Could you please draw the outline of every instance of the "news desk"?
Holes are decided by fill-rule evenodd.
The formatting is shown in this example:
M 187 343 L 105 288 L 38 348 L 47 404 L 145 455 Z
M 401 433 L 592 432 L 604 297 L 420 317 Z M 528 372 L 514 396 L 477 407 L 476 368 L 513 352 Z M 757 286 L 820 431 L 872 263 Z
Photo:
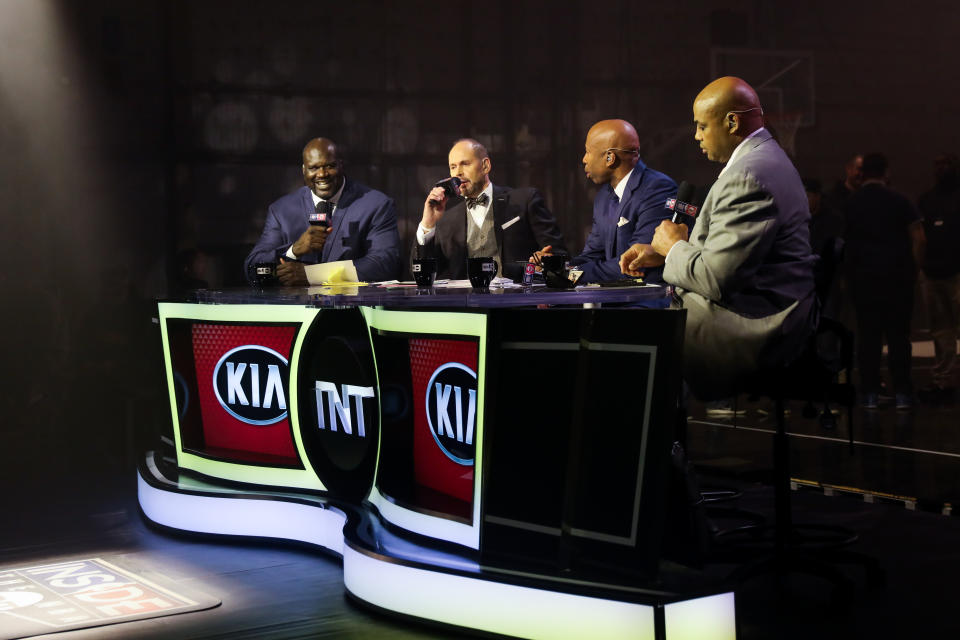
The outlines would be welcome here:
M 345 588 L 353 598 L 386 611 L 499 634 L 535 638 L 734 638 L 734 594 L 701 588 L 666 588 L 659 576 L 670 459 L 676 421 L 685 312 L 668 308 L 667 287 L 559 289 L 536 288 L 491 290 L 342 287 L 198 291 L 182 301 L 158 303 L 172 421 L 172 452 L 148 451 L 138 470 L 139 503 L 148 520 L 185 531 L 305 542 L 342 556 Z

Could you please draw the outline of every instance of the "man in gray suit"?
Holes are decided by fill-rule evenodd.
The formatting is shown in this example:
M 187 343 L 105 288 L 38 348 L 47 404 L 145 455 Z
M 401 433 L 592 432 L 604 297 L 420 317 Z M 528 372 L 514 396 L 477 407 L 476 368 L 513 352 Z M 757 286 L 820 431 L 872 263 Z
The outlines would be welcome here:
M 663 279 L 674 286 L 687 313 L 684 358 L 684 376 L 694 394 L 705 401 L 730 396 L 738 391 L 738 382 L 764 368 L 786 364 L 798 356 L 814 329 L 818 313 L 808 228 L 809 212 L 804 187 L 794 166 L 763 125 L 761 106 L 754 90 L 740 78 L 722 77 L 705 86 L 694 102 L 695 137 L 708 159 L 726 164 L 705 200 L 693 230 L 666 220 L 657 227 L 651 245 L 635 244 L 621 256 L 621 271 L 636 277 L 645 269 L 664 263 Z

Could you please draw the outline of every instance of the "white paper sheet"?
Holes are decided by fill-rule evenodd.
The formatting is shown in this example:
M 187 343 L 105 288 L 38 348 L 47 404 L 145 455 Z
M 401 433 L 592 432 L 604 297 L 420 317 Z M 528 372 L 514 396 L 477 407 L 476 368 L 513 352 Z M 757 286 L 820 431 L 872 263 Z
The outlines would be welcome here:
M 347 260 L 307 265 L 304 270 L 310 285 L 318 285 L 340 283 L 357 283 L 359 281 L 355 267 L 352 261 Z

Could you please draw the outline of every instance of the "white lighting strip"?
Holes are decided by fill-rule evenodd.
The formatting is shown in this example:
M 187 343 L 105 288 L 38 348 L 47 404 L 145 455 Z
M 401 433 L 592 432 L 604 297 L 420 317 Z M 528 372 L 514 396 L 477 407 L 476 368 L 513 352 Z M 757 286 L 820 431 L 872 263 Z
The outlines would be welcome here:
M 176 529 L 211 534 L 251 536 L 299 541 L 325 548 L 343 557 L 344 584 L 347 590 L 359 599 L 386 610 L 423 619 L 510 636 L 535 639 L 624 638 L 638 640 L 655 640 L 654 606 L 513 585 L 492 580 L 408 566 L 390 558 L 364 554 L 343 543 L 344 513 L 325 506 L 265 498 L 197 495 L 154 487 L 138 473 L 138 498 L 144 514 L 153 522 Z M 733 640 L 735 636 L 735 612 L 732 592 L 665 605 L 666 640 Z
M 343 539 L 342 530 L 347 517 L 342 512 L 318 505 L 309 505 L 276 499 L 256 499 L 252 498 L 201 496 L 154 488 L 138 472 L 138 497 L 143 512 L 153 522 L 180 530 L 211 534 L 251 536 L 300 541 L 319 546 L 343 556 Z
M 512 585 L 413 568 L 369 556 L 344 546 L 344 583 L 349 592 L 364 601 L 387 610 L 443 623 L 522 638 L 549 639 L 617 638 L 643 640 L 655 640 L 654 607 L 646 605 L 594 598 Z

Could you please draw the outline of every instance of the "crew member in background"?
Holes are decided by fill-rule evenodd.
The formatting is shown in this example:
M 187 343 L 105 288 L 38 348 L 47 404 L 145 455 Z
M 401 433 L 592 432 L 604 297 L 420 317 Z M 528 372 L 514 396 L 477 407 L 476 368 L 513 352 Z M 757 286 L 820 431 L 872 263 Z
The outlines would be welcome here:
M 921 399 L 933 402 L 953 401 L 955 393 L 954 373 L 957 356 L 957 341 L 960 324 L 960 160 L 953 152 L 939 155 L 935 162 L 936 183 L 933 189 L 921 196 L 918 203 L 927 243 L 922 265 L 930 328 L 935 350 L 931 384 L 920 390 Z
M 307 143 L 302 152 L 302 170 L 305 186 L 282 197 L 270 205 L 261 237 L 245 261 L 245 274 L 252 281 L 252 269 L 256 263 L 279 261 L 277 276 L 283 285 L 308 285 L 304 265 L 345 260 L 353 260 L 359 280 L 367 282 L 396 279 L 400 270 L 399 239 L 395 207 L 392 199 L 379 191 L 345 178 L 342 159 L 334 142 L 324 138 L 316 138 Z M 328 227 L 308 224 L 309 215 L 316 212 L 325 212 L 330 222 Z
M 695 137 L 709 160 L 725 164 L 702 206 L 691 236 L 687 227 L 664 219 L 657 228 L 651 243 L 634 245 L 620 258 L 622 272 L 634 276 L 651 267 L 664 265 L 663 280 L 674 285 L 687 314 L 684 353 L 684 377 L 694 394 L 704 401 L 730 397 L 739 390 L 739 383 L 765 368 L 786 365 L 801 353 L 817 321 L 817 304 L 808 231 L 808 201 L 800 177 L 786 154 L 762 125 L 763 112 L 754 89 L 740 78 L 722 77 L 705 86 L 693 104 Z
M 478 141 L 467 138 L 456 141 L 448 155 L 450 175 L 461 180 L 459 191 L 463 199 L 456 199 L 450 207 L 442 187 L 434 187 L 425 200 L 412 256 L 435 257 L 438 261 L 437 278 L 467 279 L 466 258 L 489 256 L 496 257 L 502 275 L 517 281 L 522 279 L 524 264 L 537 247 L 550 244 L 554 250 L 566 251 L 563 237 L 541 194 L 534 188 L 513 188 L 494 185 L 489 178 L 492 165 L 487 149 Z
M 667 176 L 646 166 L 639 157 L 639 140 L 635 128 L 625 120 L 600 120 L 589 129 L 585 143 L 585 151 L 582 160 L 586 177 L 600 187 L 594 201 L 592 228 L 581 253 L 570 260 L 570 264 L 583 272 L 579 282 L 613 281 L 623 278 L 619 266 L 619 256 L 633 244 L 650 242 L 657 224 L 671 214 L 665 207 L 667 199 L 676 196 L 677 187 L 674 181 Z M 646 271 L 645 278 L 649 283 L 661 281 L 659 268 L 653 268 Z M 544 247 L 541 253 L 549 252 L 549 248 Z
M 887 187 L 888 160 L 881 152 L 863 155 L 861 187 L 847 200 L 846 208 L 844 265 L 856 317 L 857 356 L 862 406 L 868 409 L 877 409 L 881 384 L 880 367 L 884 335 L 888 346 L 888 363 L 897 409 L 906 410 L 913 406 L 910 329 L 917 272 L 922 260 L 925 242 L 924 230 L 916 209 L 907 197 Z

